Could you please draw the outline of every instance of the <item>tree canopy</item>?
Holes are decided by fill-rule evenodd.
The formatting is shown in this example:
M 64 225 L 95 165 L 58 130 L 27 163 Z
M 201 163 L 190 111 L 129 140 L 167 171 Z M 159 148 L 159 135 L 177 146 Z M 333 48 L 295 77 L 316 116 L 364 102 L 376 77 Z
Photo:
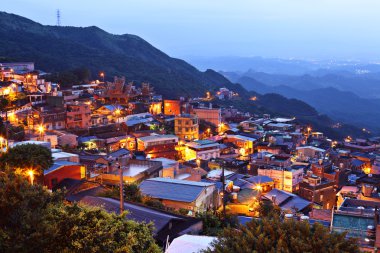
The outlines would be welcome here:
M 281 221 L 277 215 L 270 218 L 265 218 L 258 220 L 254 219 L 245 226 L 242 226 L 241 229 L 225 229 L 220 237 L 213 244 L 213 249 L 206 250 L 205 253 L 213 252 L 220 253 L 228 252 L 247 253 L 255 252 L 259 253 L 276 252 L 290 252 L 294 253 L 309 252 L 317 253 L 322 252 L 342 252 L 353 253 L 360 252 L 355 239 L 346 239 L 344 234 L 332 233 L 322 225 L 318 223 L 311 225 L 307 222 L 302 222 L 291 220 Z
M 22 170 L 22 171 L 31 169 L 35 170 L 36 174 L 41 175 L 44 169 L 48 169 L 53 164 L 53 160 L 51 152 L 49 149 L 40 145 L 32 144 L 24 144 L 22 145 L 18 145 L 14 147 L 8 149 L 8 151 L 1 156 L 1 162 L 3 166 L 6 165 L 12 168 L 18 168 Z
M 0 252 L 118 252 L 161 252 L 152 236 L 152 226 L 130 220 L 126 220 L 125 215 L 110 214 L 99 208 L 92 208 L 75 204 L 69 205 L 64 203 L 62 192 L 52 193 L 48 192 L 39 185 L 31 185 L 24 179 L 12 172 L 0 172 Z

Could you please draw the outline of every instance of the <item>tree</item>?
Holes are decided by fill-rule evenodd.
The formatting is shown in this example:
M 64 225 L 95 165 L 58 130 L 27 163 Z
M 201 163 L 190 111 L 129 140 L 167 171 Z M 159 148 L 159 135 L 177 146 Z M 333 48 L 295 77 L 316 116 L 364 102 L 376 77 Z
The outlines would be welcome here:
M 124 198 L 129 201 L 142 203 L 142 194 L 139 187 L 136 183 L 131 183 L 129 184 L 125 184 L 123 185 L 124 193 Z
M 228 213 L 224 220 L 221 219 L 221 216 L 218 216 L 210 212 L 204 212 L 206 213 L 201 213 L 197 214 L 197 218 L 201 218 L 203 225 L 202 235 L 212 236 L 216 236 L 220 234 L 223 230 L 225 228 L 233 228 L 235 229 L 239 227 L 239 222 L 237 218 L 237 216 L 229 214 Z
M 153 253 L 161 251 L 152 239 L 152 226 L 130 220 L 126 220 L 125 213 L 121 215 L 110 214 L 99 208 L 92 208 L 75 204 L 71 205 L 64 204 L 62 192 L 50 193 L 39 185 L 31 185 L 22 178 L 11 170 L 0 173 L 0 252 L 91 252 L 149 252 Z
M 21 145 L 18 145 L 14 147 L 8 149 L 8 151 L 1 156 L 0 159 L 2 166 L 6 165 L 12 168 L 19 169 L 23 172 L 32 169 L 38 175 L 42 175 L 44 170 L 52 166 L 53 162 L 51 151 L 47 148 L 40 145 L 32 144 L 25 144 Z
M 293 220 L 289 220 L 281 221 L 278 215 L 271 218 L 263 218 L 259 220 L 254 219 L 239 229 L 225 229 L 222 234 L 216 241 L 212 243 L 213 249 L 206 250 L 203 252 L 215 252 L 219 253 L 230 252 L 248 253 L 255 252 L 259 253 L 274 252 L 295 252 L 293 253 L 310 252 L 316 253 L 323 252 L 342 252 L 353 253 L 360 252 L 356 239 L 345 239 L 346 234 L 330 233 L 328 229 L 318 223 L 311 225 L 307 222 L 301 222 Z

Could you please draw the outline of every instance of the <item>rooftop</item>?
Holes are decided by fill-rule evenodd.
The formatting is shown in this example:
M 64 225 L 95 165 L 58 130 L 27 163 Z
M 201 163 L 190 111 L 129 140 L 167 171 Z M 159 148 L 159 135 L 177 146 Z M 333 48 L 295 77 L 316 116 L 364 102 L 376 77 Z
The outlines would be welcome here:
M 211 183 L 198 182 L 183 180 L 164 178 L 153 178 L 144 181 L 140 184 L 140 188 L 143 194 L 148 195 L 155 198 L 165 199 L 177 201 L 188 202 L 193 202 L 205 188 L 210 187 L 215 185 Z

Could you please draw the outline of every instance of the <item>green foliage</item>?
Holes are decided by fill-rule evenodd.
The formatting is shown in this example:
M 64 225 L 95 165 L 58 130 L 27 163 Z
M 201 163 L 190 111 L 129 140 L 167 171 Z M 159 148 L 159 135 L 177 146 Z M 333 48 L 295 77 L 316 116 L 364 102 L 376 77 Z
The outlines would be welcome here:
M 259 215 L 261 217 L 268 217 L 279 216 L 281 213 L 281 208 L 277 206 L 274 206 L 272 202 L 268 201 L 260 201 L 258 209 Z
M 11 170 L 0 174 L 0 252 L 99 252 L 160 252 L 152 236 L 152 226 L 125 219 L 125 215 L 110 214 L 99 208 L 93 208 L 77 205 L 66 205 L 63 201 L 63 196 L 62 192 L 50 193 L 38 185 L 31 186 L 22 178 L 16 175 Z
M 330 233 L 329 230 L 317 222 L 311 226 L 306 222 L 300 222 L 292 220 L 281 221 L 278 216 L 270 218 L 264 218 L 260 220 L 253 220 L 240 228 L 239 230 L 235 229 L 225 229 L 216 242 L 213 243 L 213 250 L 209 249 L 203 252 L 215 252 L 219 253 L 230 252 L 248 253 L 255 252 L 259 253 L 274 252 L 290 252 L 294 253 L 309 252 L 317 253 L 322 252 L 342 252 L 353 253 L 360 252 L 355 239 L 346 239 L 344 234 Z
M 82 67 L 81 68 L 77 68 L 72 70 L 68 70 L 51 74 L 47 76 L 46 75 L 46 80 L 53 82 L 58 83 L 62 85 L 62 88 L 71 87 L 71 85 L 76 84 L 86 83 L 90 81 L 91 79 L 91 72 L 88 68 Z
M 211 212 L 204 212 L 206 213 L 201 213 L 197 214 L 197 218 L 201 219 L 203 223 L 203 228 L 202 233 L 203 235 L 212 236 L 216 236 L 220 234 L 223 230 L 225 228 L 237 228 L 239 227 L 239 223 L 237 217 L 233 215 L 227 215 L 225 220 L 222 220 L 221 217 L 216 215 Z
M 0 38 L 0 55 L 20 61 L 34 61 L 37 68 L 51 73 L 60 72 L 59 76 L 53 76 L 51 80 L 60 80 L 64 84 L 72 84 L 81 80 L 81 74 L 74 71 L 63 73 L 67 70 L 79 69 L 85 66 L 93 73 L 104 71 L 107 79 L 111 79 L 114 75 L 123 75 L 139 83 L 146 81 L 153 84 L 157 92 L 167 97 L 176 98 L 180 96 L 196 96 L 204 94 L 208 90 L 215 90 L 222 86 L 235 90 L 236 87 L 220 74 L 211 70 L 204 72 L 198 70 L 184 61 L 170 57 L 139 37 L 127 34 L 121 35 L 110 34 L 96 27 L 81 28 L 77 27 L 66 27 L 44 26 L 22 17 L 5 13 L 0 13 Z
M 123 185 L 124 189 L 124 199 L 129 201 L 142 203 L 142 194 L 139 188 L 138 184 L 134 183 L 129 183 L 131 184 L 125 184 Z
M 8 136 L 8 139 L 11 139 L 16 141 L 20 141 L 24 140 L 25 134 L 24 126 L 22 125 L 15 126 L 15 125 L 8 124 L 8 130 L 6 129 L 6 125 L 4 120 L 0 116 L 0 135 L 4 137 Z
M 0 161 L 3 166 L 6 165 L 12 168 L 18 168 L 24 171 L 31 169 L 35 170 L 37 175 L 42 175 L 44 170 L 52 166 L 53 162 L 51 151 L 47 148 L 40 145 L 32 144 L 25 144 L 23 145 L 18 145 L 14 147 L 7 149 L 9 150 L 0 157 Z
M 153 199 L 149 197 L 144 197 L 143 199 L 143 203 L 148 206 L 154 208 L 163 210 L 167 209 L 165 207 L 159 200 Z

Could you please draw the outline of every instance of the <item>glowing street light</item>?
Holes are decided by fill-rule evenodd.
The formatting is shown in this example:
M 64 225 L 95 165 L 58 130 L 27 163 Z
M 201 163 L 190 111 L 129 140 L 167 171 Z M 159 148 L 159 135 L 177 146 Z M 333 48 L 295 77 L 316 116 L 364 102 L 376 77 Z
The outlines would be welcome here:
M 117 122 L 119 122 L 119 118 L 121 113 L 121 111 L 118 107 L 115 111 L 115 114 L 117 118 Z
M 39 125 L 37 130 L 39 130 L 37 131 L 39 132 L 41 139 L 43 135 L 45 131 L 45 130 L 44 126 L 42 124 L 40 125 Z
M 28 169 L 27 174 L 29 177 L 29 179 L 32 186 L 34 183 L 34 171 L 33 170 L 29 170 Z
M 105 78 L 105 73 L 103 72 L 101 72 L 100 75 L 101 79 L 102 77 L 103 83 Z

